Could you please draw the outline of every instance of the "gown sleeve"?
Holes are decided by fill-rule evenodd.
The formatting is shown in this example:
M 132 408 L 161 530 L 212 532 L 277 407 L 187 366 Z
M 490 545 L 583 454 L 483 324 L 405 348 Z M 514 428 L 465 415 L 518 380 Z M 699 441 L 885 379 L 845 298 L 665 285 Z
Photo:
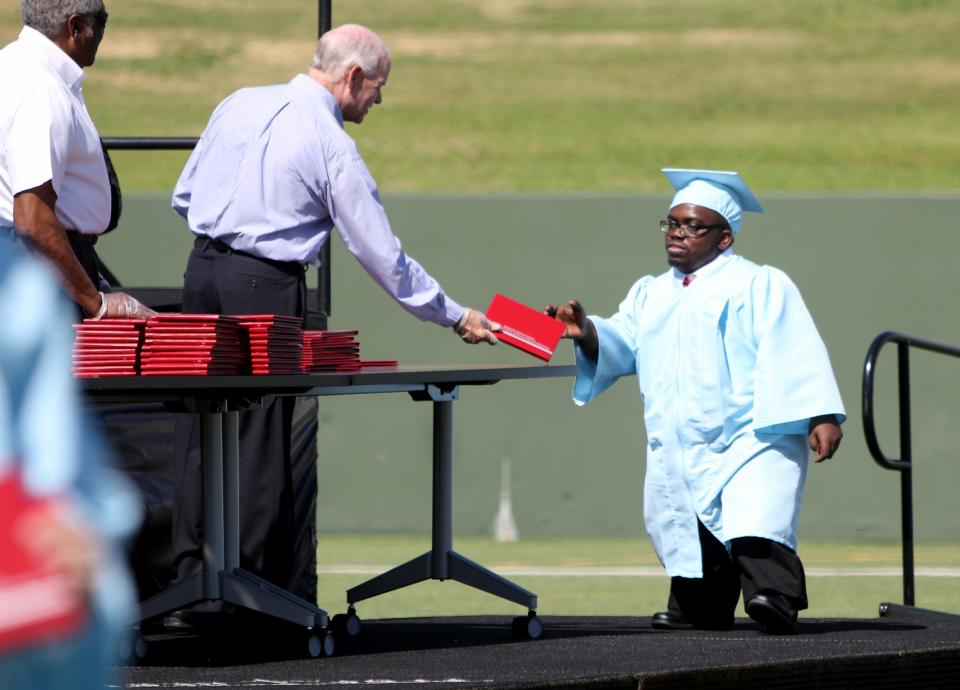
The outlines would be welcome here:
M 648 275 L 635 283 L 619 306 L 618 312 L 609 318 L 594 316 L 589 317 L 596 327 L 599 340 L 599 354 L 596 362 L 585 356 L 580 347 L 575 344 L 576 377 L 573 388 L 573 402 L 579 406 L 585 405 L 613 385 L 620 377 L 636 373 L 636 363 L 637 345 L 636 341 L 637 317 L 646 295 L 645 288 L 651 279 Z
M 810 418 L 833 413 L 841 424 L 846 417 L 826 348 L 796 286 L 782 271 L 769 267 L 763 267 L 751 284 L 752 323 L 754 340 L 757 344 L 757 360 L 755 384 L 754 423 L 756 431 L 784 434 L 806 434 Z

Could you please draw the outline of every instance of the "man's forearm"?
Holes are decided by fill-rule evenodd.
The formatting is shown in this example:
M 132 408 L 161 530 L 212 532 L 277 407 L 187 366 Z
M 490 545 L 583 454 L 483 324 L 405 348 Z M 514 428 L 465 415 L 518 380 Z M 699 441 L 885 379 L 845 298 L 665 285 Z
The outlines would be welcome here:
M 69 296 L 89 314 L 97 313 L 102 301 L 96 286 L 92 282 L 77 259 L 67 239 L 65 231 L 56 216 L 51 201 L 56 201 L 48 182 L 39 188 L 18 194 L 14 200 L 14 226 L 30 249 L 45 257 L 55 268 Z

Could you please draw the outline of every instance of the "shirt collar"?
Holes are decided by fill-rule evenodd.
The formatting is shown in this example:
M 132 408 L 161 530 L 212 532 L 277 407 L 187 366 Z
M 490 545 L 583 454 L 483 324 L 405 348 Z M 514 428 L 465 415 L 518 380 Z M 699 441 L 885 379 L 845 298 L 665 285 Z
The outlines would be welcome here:
M 321 100 L 326 108 L 332 113 L 342 129 L 344 125 L 342 113 L 338 103 L 328 89 L 316 81 L 305 74 L 298 74 L 290 82 L 291 85 L 312 96 Z
M 709 263 L 701 267 L 692 273 L 687 274 L 675 268 L 672 269 L 674 278 L 677 283 L 681 283 L 688 275 L 698 279 L 702 279 L 720 270 L 733 256 L 733 251 L 731 246 Z
M 80 66 L 52 41 L 40 32 L 28 26 L 24 26 L 17 40 L 37 57 L 52 71 L 57 74 L 70 89 L 79 91 L 81 87 L 84 73 Z

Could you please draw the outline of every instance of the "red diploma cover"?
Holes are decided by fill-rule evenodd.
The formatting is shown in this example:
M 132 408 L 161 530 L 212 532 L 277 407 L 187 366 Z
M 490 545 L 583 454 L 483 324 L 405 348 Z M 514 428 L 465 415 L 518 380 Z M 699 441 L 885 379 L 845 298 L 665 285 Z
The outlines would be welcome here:
M 67 636 L 77 631 L 86 621 L 86 606 L 75 591 L 70 588 L 64 575 L 52 570 L 39 560 L 23 541 L 30 537 L 21 526 L 23 518 L 34 510 L 50 510 L 49 501 L 33 498 L 25 493 L 19 480 L 19 475 L 15 471 L 0 478 L 0 653 L 10 652 L 22 647 Z
M 500 324 L 502 329 L 495 334 L 502 341 L 546 361 L 550 360 L 565 328 L 563 323 L 532 308 L 496 293 L 486 313 L 487 318 Z

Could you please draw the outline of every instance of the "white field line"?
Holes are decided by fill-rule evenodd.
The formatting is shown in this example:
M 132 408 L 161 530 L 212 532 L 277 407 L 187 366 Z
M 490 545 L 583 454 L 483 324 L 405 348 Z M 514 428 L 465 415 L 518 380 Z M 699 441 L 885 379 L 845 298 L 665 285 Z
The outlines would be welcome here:
M 619 566 L 603 567 L 581 566 L 532 567 L 524 566 L 489 566 L 492 571 L 504 576 L 575 577 L 664 577 L 664 570 L 659 567 L 645 567 Z M 805 572 L 808 577 L 897 577 L 902 575 L 902 569 L 897 567 L 870 568 L 852 566 L 830 568 L 814 567 L 806 568 Z M 375 575 L 390 570 L 391 566 L 351 565 L 320 565 L 317 572 L 322 575 Z M 915 567 L 915 576 L 922 577 L 955 578 L 960 576 L 960 568 L 950 567 Z
M 428 679 L 423 678 L 399 679 L 376 678 L 359 680 L 339 680 L 325 681 L 305 679 L 288 680 L 255 678 L 251 680 L 233 681 L 229 682 L 213 680 L 127 683 L 123 685 L 106 685 L 107 688 L 141 689 L 194 688 L 262 688 L 292 687 L 296 688 L 311 687 L 346 687 L 361 686 L 372 687 L 385 685 L 396 686 L 419 686 L 435 684 L 464 684 L 473 687 L 494 683 L 493 679 L 472 680 L 459 678 L 450 678 Z

